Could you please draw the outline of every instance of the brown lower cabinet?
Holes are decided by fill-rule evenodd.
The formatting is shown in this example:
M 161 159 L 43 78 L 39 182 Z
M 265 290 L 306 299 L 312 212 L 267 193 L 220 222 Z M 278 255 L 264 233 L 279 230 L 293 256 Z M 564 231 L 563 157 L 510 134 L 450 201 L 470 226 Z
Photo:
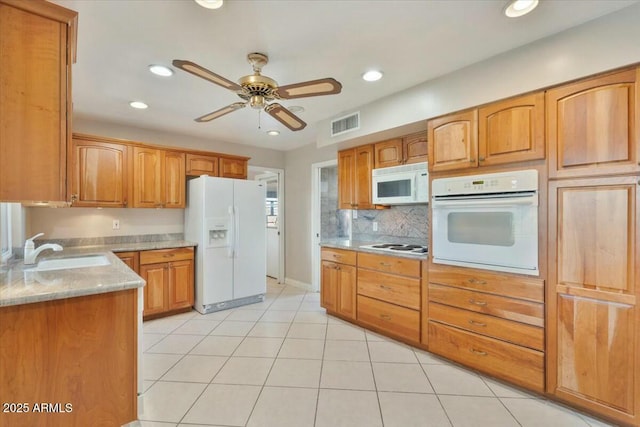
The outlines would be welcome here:
M 321 306 L 333 313 L 349 319 L 356 319 L 356 252 L 337 249 L 322 249 L 321 290 Z

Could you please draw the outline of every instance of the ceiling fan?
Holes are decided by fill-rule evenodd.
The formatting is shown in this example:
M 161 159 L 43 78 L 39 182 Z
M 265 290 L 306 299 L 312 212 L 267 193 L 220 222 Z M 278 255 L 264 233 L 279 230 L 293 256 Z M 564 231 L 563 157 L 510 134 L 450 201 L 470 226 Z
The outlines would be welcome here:
M 193 62 L 182 60 L 172 60 L 174 66 L 232 91 L 245 101 L 237 102 L 195 119 L 198 122 L 207 122 L 250 105 L 253 109 L 262 109 L 292 131 L 299 131 L 305 127 L 306 123 L 286 108 L 278 103 L 269 103 L 277 99 L 289 99 L 336 94 L 341 92 L 342 85 L 333 78 L 326 78 L 287 85 L 279 87 L 275 80 L 261 74 L 262 67 L 268 63 L 267 55 L 260 53 L 251 53 L 246 57 L 253 68 L 254 74 L 242 77 L 235 83 Z

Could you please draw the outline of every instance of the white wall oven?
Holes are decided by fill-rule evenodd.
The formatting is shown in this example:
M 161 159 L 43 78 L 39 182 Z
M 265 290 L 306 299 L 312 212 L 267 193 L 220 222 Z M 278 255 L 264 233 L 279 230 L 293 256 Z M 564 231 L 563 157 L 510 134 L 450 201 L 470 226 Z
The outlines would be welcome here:
M 432 182 L 432 216 L 433 262 L 437 263 L 538 276 L 538 174 L 536 170 L 519 171 L 436 179 Z

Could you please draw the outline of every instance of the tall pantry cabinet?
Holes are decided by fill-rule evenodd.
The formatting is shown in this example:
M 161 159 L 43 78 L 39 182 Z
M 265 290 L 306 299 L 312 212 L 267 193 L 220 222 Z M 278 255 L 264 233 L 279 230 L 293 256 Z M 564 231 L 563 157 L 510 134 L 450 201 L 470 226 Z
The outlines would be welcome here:
M 640 177 L 640 97 L 638 84 L 639 70 L 635 68 L 565 85 L 549 90 L 546 95 L 547 115 L 547 141 L 549 148 L 549 228 L 547 310 L 547 391 L 562 400 L 627 425 L 640 425 L 640 312 L 637 305 L 640 294 L 639 247 Z
M 71 135 L 71 63 L 74 58 L 77 13 L 45 1 L 0 0 L 0 201 L 66 201 L 66 157 Z

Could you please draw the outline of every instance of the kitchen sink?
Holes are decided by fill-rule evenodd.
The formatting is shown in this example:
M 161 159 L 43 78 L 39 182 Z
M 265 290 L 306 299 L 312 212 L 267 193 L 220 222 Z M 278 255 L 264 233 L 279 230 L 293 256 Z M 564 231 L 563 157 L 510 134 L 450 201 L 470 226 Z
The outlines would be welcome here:
M 105 255 L 88 255 L 82 256 L 47 259 L 39 261 L 34 271 L 46 271 L 68 269 L 84 268 L 102 266 L 110 265 L 111 264 Z

